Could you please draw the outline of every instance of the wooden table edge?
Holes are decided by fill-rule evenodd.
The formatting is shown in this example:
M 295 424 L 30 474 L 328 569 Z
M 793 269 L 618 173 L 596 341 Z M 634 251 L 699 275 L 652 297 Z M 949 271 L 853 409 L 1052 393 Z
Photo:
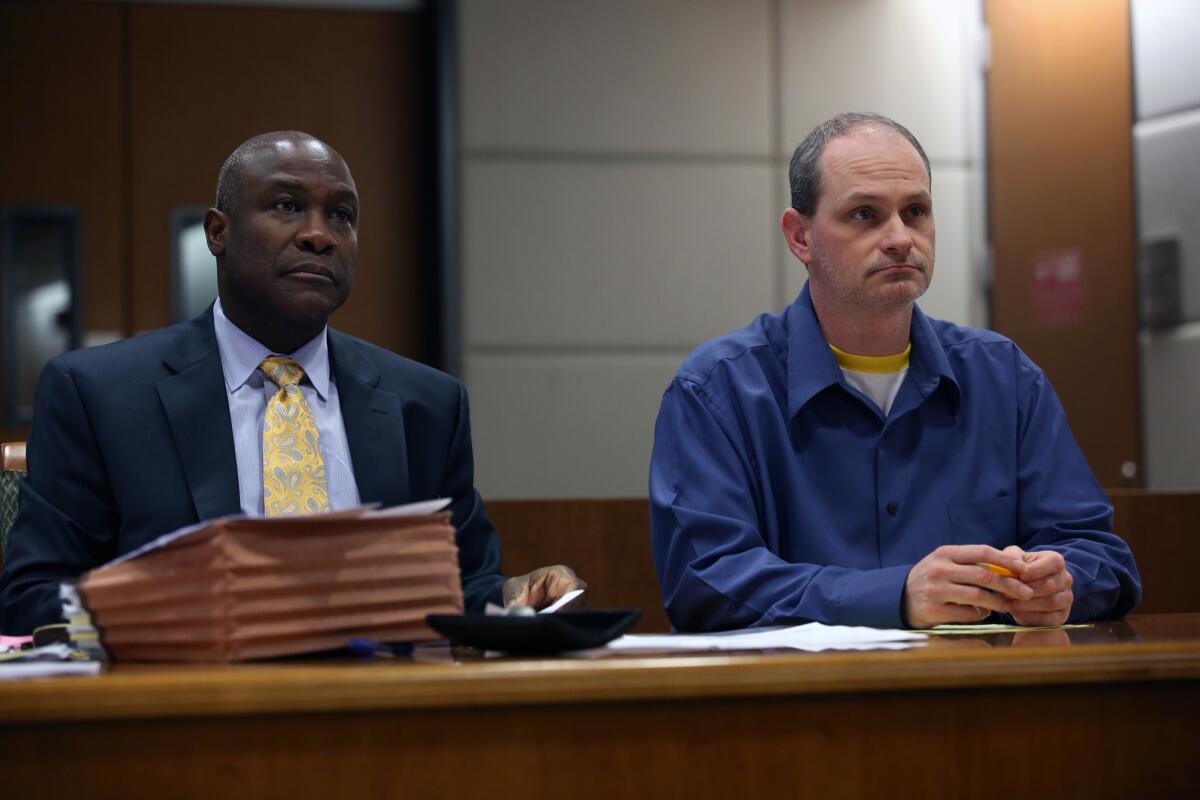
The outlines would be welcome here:
M 806 654 L 741 654 L 601 659 L 504 660 L 455 664 L 260 664 L 231 667 L 171 669 L 0 683 L 0 725 L 37 722 L 402 710 L 409 709 L 600 703 L 908 691 L 923 691 L 1118 682 L 1194 681 L 1200 679 L 1200 642 L 979 650 L 942 650 Z

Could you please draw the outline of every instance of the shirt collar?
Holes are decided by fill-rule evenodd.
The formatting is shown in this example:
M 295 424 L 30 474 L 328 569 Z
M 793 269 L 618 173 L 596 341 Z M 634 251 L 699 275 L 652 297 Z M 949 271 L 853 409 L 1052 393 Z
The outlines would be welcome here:
M 291 354 L 276 354 L 231 322 L 226 316 L 218 297 L 213 308 L 214 329 L 227 391 L 232 394 L 246 384 L 258 369 L 263 359 L 271 355 L 285 355 L 295 359 L 303 369 L 308 380 L 323 401 L 327 399 L 330 379 L 330 371 L 327 340 L 328 326 L 324 327 L 318 335 Z
M 844 382 L 844 375 L 821 330 L 806 282 L 798 298 L 785 312 L 788 334 L 788 414 L 793 418 L 815 396 L 829 387 Z M 914 303 L 910 333 L 911 351 L 909 363 L 909 376 L 925 397 L 940 385 L 949 386 L 956 408 L 959 398 L 959 386 L 944 350 L 928 319 Z

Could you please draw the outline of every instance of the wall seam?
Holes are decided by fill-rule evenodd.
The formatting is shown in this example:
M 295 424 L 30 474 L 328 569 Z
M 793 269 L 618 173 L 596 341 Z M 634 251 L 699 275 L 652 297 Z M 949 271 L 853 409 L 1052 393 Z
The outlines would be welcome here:
M 769 0 L 768 16 L 769 20 L 768 51 L 769 69 L 768 78 L 770 85 L 771 143 L 770 148 L 773 163 L 787 165 L 790 159 L 786 153 L 783 106 L 783 55 L 782 0 Z M 769 250 L 772 260 L 774 304 L 777 309 L 788 305 L 787 272 L 781 234 L 772 227 L 771 244 Z M 772 174 L 768 186 L 768 207 L 775 207 L 777 194 L 775 185 L 776 175 Z

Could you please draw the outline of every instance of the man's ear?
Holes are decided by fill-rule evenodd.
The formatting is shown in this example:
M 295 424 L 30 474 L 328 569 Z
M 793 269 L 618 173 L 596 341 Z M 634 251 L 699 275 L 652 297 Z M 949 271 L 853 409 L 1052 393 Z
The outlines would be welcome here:
M 225 247 L 225 240 L 229 219 L 228 214 L 211 207 L 205 214 L 204 227 L 208 248 L 215 257 L 223 254 Z
M 808 265 L 812 254 L 811 239 L 811 219 L 793 208 L 788 208 L 784 213 L 781 220 L 781 228 L 784 234 L 789 250 L 801 261 Z

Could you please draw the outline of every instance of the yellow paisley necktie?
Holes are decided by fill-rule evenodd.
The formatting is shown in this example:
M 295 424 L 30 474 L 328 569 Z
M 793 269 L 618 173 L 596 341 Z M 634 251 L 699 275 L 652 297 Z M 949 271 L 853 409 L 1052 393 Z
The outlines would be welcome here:
M 281 388 L 269 401 L 265 412 L 263 430 L 263 456 L 264 512 L 266 516 L 281 516 L 329 511 L 325 466 L 320 452 L 318 428 L 298 385 L 305 372 L 295 359 L 272 356 L 263 360 L 261 370 Z

